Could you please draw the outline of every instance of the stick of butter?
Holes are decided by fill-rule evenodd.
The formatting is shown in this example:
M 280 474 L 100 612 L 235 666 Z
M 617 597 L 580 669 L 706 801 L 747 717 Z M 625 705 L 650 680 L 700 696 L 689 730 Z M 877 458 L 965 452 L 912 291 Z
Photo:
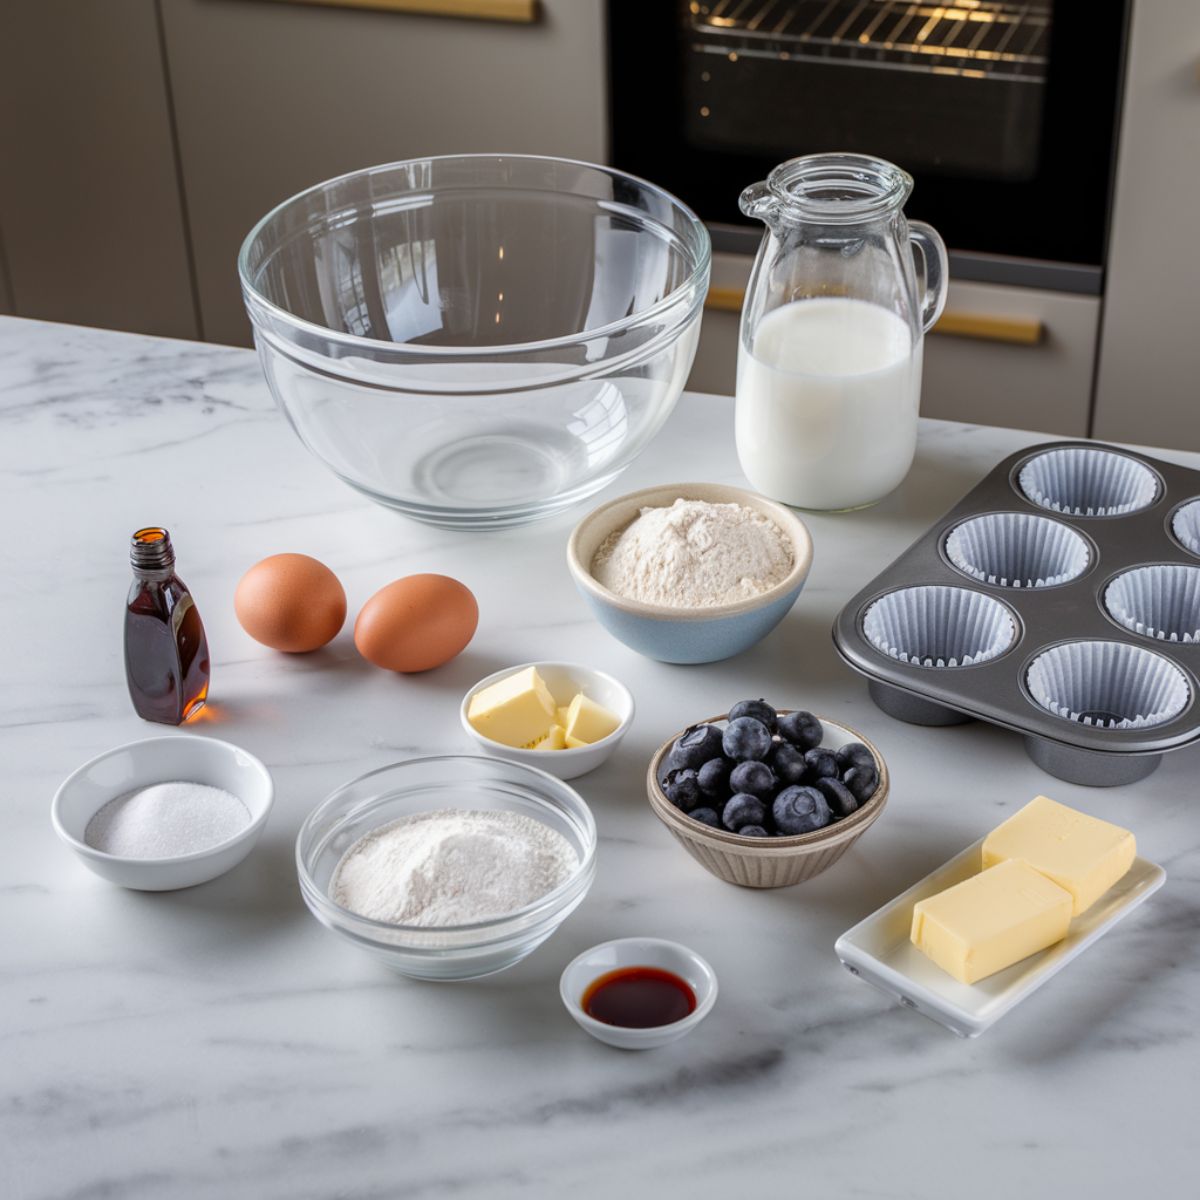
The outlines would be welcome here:
M 1136 841 L 1131 832 L 1058 803 L 1044 796 L 1038 796 L 990 833 L 984 841 L 982 861 L 985 869 L 1012 859 L 1021 859 L 1072 894 L 1074 916 L 1087 909 L 1130 869 L 1136 853 Z
M 562 725 L 556 724 L 550 728 L 549 733 L 534 744 L 531 748 L 539 751 L 566 749 L 565 731 Z
M 555 721 L 556 703 L 547 686 L 535 667 L 529 667 L 496 682 L 473 696 L 468 707 L 467 719 L 477 732 L 502 744 L 513 747 L 530 746 L 546 737 Z
M 1066 935 L 1072 913 L 1072 895 L 1023 861 L 1007 860 L 914 905 L 910 940 L 935 963 L 962 983 L 972 984 L 1059 941 Z

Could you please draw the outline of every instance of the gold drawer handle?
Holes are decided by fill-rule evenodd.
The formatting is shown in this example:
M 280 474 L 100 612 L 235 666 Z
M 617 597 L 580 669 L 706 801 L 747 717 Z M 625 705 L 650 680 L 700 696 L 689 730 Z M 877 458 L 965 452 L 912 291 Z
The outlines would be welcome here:
M 535 23 L 539 17 L 540 0 L 279 0 L 279 2 L 324 7 L 354 8 L 417 14 L 520 23 Z
M 930 332 L 939 334 L 1021 345 L 1037 345 L 1044 336 L 1044 325 L 1040 318 L 990 315 L 946 310 Z M 716 311 L 740 313 L 744 301 L 745 289 L 725 286 L 710 286 L 704 307 Z

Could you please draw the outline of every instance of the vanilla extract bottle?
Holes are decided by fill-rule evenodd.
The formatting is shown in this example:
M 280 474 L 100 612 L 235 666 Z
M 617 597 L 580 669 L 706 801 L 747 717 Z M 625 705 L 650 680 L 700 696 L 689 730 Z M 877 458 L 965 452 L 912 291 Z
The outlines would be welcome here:
M 167 529 L 151 527 L 138 530 L 131 538 L 130 558 L 134 576 L 127 600 L 124 627 L 124 654 L 128 689 L 135 711 L 146 720 L 178 726 L 201 710 L 207 699 L 210 675 L 210 655 L 202 621 L 189 590 L 175 572 L 175 555 Z

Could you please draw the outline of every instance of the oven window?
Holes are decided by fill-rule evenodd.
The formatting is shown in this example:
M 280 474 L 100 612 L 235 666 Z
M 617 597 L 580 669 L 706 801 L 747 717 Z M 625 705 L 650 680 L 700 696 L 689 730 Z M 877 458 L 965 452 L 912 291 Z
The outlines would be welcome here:
M 681 6 L 680 22 L 685 30 L 684 136 L 694 147 L 788 158 L 800 144 L 876 154 L 903 164 L 910 170 L 981 179 L 1025 180 L 1037 171 L 1052 27 L 1051 3 L 1010 3 L 1005 0 L 967 0 L 948 6 L 896 0 L 693 0 Z

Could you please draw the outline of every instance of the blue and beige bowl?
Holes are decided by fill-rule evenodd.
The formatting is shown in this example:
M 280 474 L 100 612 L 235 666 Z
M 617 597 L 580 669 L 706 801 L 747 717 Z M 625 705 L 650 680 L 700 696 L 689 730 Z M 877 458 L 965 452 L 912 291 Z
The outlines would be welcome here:
M 812 560 L 812 541 L 804 522 L 792 510 L 747 490 L 715 483 L 684 483 L 646 488 L 620 497 L 595 509 L 574 528 L 567 549 L 568 566 L 579 590 L 598 622 L 627 646 L 652 659 L 675 663 L 700 663 L 718 661 L 744 652 L 768 634 L 792 608 L 804 585 Z M 679 498 L 717 503 L 737 503 L 756 510 L 776 524 L 793 543 L 794 568 L 783 581 L 760 595 L 730 604 L 703 608 L 687 608 L 650 604 L 620 596 L 599 583 L 591 573 L 591 563 L 606 537 L 630 524 L 645 507 L 667 507 Z

